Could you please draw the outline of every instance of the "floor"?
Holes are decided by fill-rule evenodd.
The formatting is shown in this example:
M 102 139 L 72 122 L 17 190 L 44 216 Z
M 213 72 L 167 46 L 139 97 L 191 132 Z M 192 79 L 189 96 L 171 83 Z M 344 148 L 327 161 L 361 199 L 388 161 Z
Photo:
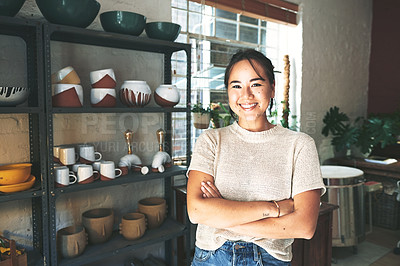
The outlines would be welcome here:
M 338 248 L 334 247 L 332 253 L 332 266 L 400 266 L 400 255 L 393 254 L 393 250 L 400 239 L 400 230 L 391 230 L 378 227 L 373 227 L 372 232 L 366 235 L 366 239 L 357 246 L 357 252 L 355 255 L 353 247 Z

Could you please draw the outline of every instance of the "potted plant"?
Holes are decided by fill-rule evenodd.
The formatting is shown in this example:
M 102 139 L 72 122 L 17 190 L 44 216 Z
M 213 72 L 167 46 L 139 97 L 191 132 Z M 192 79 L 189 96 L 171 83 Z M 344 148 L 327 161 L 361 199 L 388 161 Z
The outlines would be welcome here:
M 322 134 L 327 137 L 330 133 L 333 136 L 331 142 L 334 147 L 335 155 L 338 156 L 342 156 L 347 155 L 347 153 L 350 149 L 357 141 L 360 133 L 359 129 L 355 126 L 351 125 L 350 121 L 348 117 L 345 113 L 339 111 L 338 107 L 335 106 L 330 108 L 328 112 L 324 115 L 323 121 L 325 125 L 322 130 Z
M 206 129 L 209 127 L 211 116 L 211 110 L 209 107 L 205 108 L 204 109 L 201 103 L 198 103 L 193 105 L 191 110 L 193 114 L 193 119 L 194 127 L 198 129 Z
M 217 102 L 219 103 L 211 103 L 211 121 L 213 128 L 217 128 L 224 127 L 230 125 L 232 121 L 232 117 L 229 111 L 225 108 L 221 102 Z

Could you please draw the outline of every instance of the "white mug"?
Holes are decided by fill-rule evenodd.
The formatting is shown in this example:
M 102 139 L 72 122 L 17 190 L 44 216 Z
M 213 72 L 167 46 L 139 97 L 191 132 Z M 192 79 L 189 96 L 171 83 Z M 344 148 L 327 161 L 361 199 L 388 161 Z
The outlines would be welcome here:
M 77 163 L 73 165 L 72 166 L 72 170 L 75 174 L 76 173 L 78 172 L 78 168 L 81 166 L 83 166 L 87 164 Z
M 89 145 L 80 145 L 79 148 L 80 163 L 92 163 L 95 161 L 100 161 L 102 157 L 101 153 L 97 152 L 95 152 L 94 147 L 95 146 Z
M 77 172 L 78 183 L 81 184 L 86 184 L 91 183 L 96 180 L 99 179 L 100 176 L 98 171 L 93 171 L 93 167 L 90 165 L 81 165 L 83 166 L 79 166 Z
M 59 163 L 61 161 L 59 160 L 60 148 L 63 146 L 53 146 L 53 160 L 55 163 Z
M 113 161 L 105 161 L 100 164 L 100 178 L 102 181 L 106 181 L 115 179 L 117 177 L 121 176 L 122 172 L 121 169 L 117 168 L 115 168 L 115 165 Z
M 77 181 L 77 178 L 73 172 L 69 170 L 70 169 L 66 166 L 58 166 L 54 168 L 55 180 L 55 186 L 58 187 L 64 187 L 73 184 Z
M 63 147 L 59 149 L 59 159 L 61 164 L 64 165 L 74 165 L 77 159 L 77 155 L 75 152 L 75 148 L 73 147 Z
M 96 161 L 92 163 L 93 170 L 100 171 L 100 166 L 103 161 L 104 163 L 104 160 L 99 160 L 101 161 Z

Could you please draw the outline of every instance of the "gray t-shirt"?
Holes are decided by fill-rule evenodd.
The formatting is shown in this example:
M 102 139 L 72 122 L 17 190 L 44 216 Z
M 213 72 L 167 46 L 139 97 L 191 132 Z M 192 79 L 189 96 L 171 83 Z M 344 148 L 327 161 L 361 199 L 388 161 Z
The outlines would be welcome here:
M 314 141 L 311 137 L 303 133 L 288 130 L 279 125 L 269 130 L 258 132 L 252 132 L 242 128 L 236 122 L 228 127 L 207 130 L 202 133 L 196 142 L 188 172 L 192 170 L 201 171 L 214 177 L 214 182 L 224 199 L 240 201 L 275 201 L 291 198 L 299 193 L 320 188 L 323 195 L 325 189 L 321 175 L 319 160 Z M 226 241 L 245 241 L 254 243 L 265 249 L 269 253 L 276 258 L 285 261 L 290 261 L 292 257 L 291 246 L 293 239 L 278 239 L 256 238 L 237 234 L 225 229 L 217 229 L 199 223 L 196 235 L 196 247 L 207 250 L 216 250 Z

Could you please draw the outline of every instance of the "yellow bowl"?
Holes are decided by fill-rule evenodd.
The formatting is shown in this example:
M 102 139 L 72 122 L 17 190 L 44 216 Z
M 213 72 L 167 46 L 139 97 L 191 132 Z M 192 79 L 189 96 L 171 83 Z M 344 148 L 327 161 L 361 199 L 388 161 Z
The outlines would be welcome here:
M 35 176 L 31 175 L 30 176 L 27 181 L 22 183 L 11 185 L 4 185 L 0 186 L 0 192 L 9 193 L 22 191 L 30 189 L 34 184 L 35 182 Z
M 32 164 L 30 163 L 20 163 L 18 164 L 12 164 L 4 165 L 0 166 L 0 185 L 10 185 L 22 183 L 26 181 L 30 177 Z

